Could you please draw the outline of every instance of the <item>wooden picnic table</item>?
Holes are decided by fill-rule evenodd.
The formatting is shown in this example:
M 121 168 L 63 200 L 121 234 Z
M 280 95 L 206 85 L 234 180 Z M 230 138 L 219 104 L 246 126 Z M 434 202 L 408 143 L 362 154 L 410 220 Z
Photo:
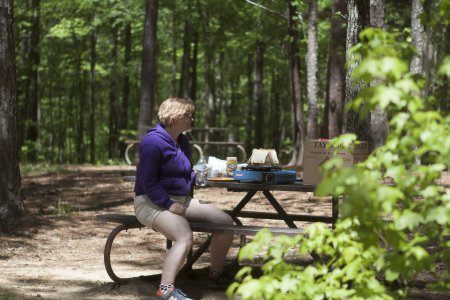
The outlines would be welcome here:
M 282 220 L 286 223 L 287 227 L 275 227 L 280 230 L 287 229 L 297 229 L 296 221 L 311 222 L 321 222 L 330 223 L 334 227 L 338 217 L 338 206 L 339 202 L 337 197 L 332 197 L 332 209 L 331 216 L 293 214 L 286 212 L 282 205 L 273 194 L 272 191 L 286 191 L 302 193 L 314 192 L 317 186 L 307 185 L 300 182 L 289 184 L 276 184 L 252 182 L 227 181 L 207 181 L 207 187 L 225 188 L 230 192 L 245 192 L 246 194 L 234 208 L 225 211 L 234 219 L 245 218 L 264 220 Z M 257 192 L 262 192 L 265 197 L 276 211 L 276 213 L 265 212 L 253 210 L 243 210 Z M 182 270 L 191 269 L 193 265 L 209 246 L 211 239 L 207 239 L 187 261 Z

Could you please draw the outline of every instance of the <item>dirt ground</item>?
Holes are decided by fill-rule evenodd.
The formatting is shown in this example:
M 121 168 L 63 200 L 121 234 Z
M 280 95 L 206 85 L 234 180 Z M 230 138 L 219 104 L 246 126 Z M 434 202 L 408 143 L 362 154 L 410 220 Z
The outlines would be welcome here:
M 159 274 L 165 251 L 165 241 L 161 235 L 148 229 L 132 230 L 120 234 L 115 240 L 112 253 L 112 265 L 118 277 L 131 278 L 131 282 L 116 288 L 105 271 L 103 260 L 103 250 L 107 236 L 116 225 L 95 220 L 96 215 L 110 212 L 133 213 L 132 198 L 132 183 L 122 181 L 124 176 L 133 174 L 134 168 L 121 166 L 101 167 L 78 166 L 68 168 L 66 172 L 29 176 L 23 176 L 22 182 L 26 214 L 10 233 L 0 233 L 0 300 L 11 299 L 149 299 L 154 293 L 159 281 L 142 275 Z M 205 283 L 208 266 L 209 253 L 205 253 L 194 266 L 194 271 L 187 276 L 181 276 L 177 283 L 188 295 L 196 299 L 226 299 L 224 290 L 208 288 Z M 303 214 L 331 215 L 331 200 L 314 198 L 310 193 L 301 194 L 288 192 L 274 192 L 275 197 L 282 202 L 286 210 L 294 213 Z M 195 191 L 195 197 L 214 203 L 221 208 L 232 208 L 245 195 L 241 193 L 231 193 L 223 189 L 206 187 Z M 256 209 L 264 211 L 274 211 L 262 194 L 257 194 L 245 209 Z M 450 299 L 450 294 L 437 294 L 414 288 L 410 299 Z M 239 248 L 239 239 L 235 238 L 232 248 L 228 256 L 230 263 L 235 259 Z M 206 236 L 202 234 L 195 234 L 195 243 L 197 247 Z M 282 225 L 277 221 L 265 221 L 265 225 Z M 297 223 L 300 227 L 307 224 Z

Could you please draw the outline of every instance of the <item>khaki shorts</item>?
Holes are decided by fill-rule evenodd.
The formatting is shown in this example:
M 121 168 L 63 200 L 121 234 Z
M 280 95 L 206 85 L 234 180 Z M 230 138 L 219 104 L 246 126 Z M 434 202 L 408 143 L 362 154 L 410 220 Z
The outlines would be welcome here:
M 135 214 L 139 222 L 144 225 L 148 227 L 153 229 L 153 223 L 159 213 L 165 210 L 165 209 L 153 203 L 147 195 L 134 196 L 134 206 Z M 191 200 L 191 196 L 187 195 L 185 196 L 181 196 L 169 195 L 170 199 L 175 202 L 179 203 L 186 207 L 188 207 Z

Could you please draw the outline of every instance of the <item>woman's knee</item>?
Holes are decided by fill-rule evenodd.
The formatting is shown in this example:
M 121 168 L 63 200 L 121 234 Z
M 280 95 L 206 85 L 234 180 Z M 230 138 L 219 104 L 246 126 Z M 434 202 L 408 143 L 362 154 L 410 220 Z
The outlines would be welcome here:
M 233 224 L 233 218 L 231 216 L 224 212 L 222 212 L 222 214 L 220 218 L 219 217 L 216 223 L 225 224 L 229 225 Z
M 186 245 L 184 246 L 188 249 L 191 249 L 193 242 L 193 235 L 192 231 L 189 226 L 186 228 L 179 228 L 179 232 L 175 235 L 173 241 L 176 243 Z

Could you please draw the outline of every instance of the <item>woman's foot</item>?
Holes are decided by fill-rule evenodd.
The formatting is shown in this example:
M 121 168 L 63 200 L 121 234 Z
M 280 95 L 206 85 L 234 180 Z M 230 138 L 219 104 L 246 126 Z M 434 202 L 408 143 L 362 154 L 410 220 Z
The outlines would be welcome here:
M 229 272 L 228 272 L 223 269 L 216 269 L 212 268 L 208 275 L 209 282 L 208 286 L 211 288 L 224 288 L 228 287 L 231 283 L 235 281 L 234 275 Z
M 174 288 L 174 289 L 168 292 L 164 293 L 159 289 L 156 294 L 156 299 L 167 300 L 194 300 L 192 299 L 187 297 L 187 295 L 185 294 L 179 289 Z
M 180 290 L 175 288 L 173 284 L 169 283 L 164 283 L 166 284 L 160 284 L 158 291 L 156 293 L 156 297 L 157 299 L 166 300 L 166 299 L 173 300 L 193 300 L 190 298 L 188 298 L 186 294 L 185 294 Z

